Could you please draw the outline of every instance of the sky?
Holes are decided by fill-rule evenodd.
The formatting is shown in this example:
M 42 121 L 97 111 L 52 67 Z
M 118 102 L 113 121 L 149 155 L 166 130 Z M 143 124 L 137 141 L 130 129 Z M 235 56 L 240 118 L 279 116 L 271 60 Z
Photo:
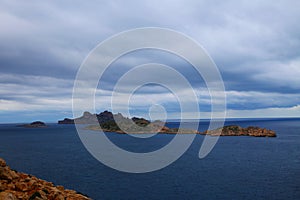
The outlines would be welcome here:
M 136 1 L 55 1 L 28 1 L 0 0 L 0 123 L 17 122 L 25 122 L 39 120 L 54 122 L 65 117 L 72 117 L 72 95 L 74 82 L 78 69 L 91 50 L 104 40 L 123 31 L 136 28 L 149 27 L 158 27 L 170 29 L 180 32 L 192 38 L 203 47 L 213 60 L 221 73 L 224 83 L 227 100 L 227 117 L 300 117 L 300 28 L 299 24 L 300 14 L 300 1 L 269 1 L 207 1 L 196 0 Z M 151 50 L 144 50 L 125 55 L 111 65 L 97 89 L 96 111 L 110 110 L 110 96 L 116 82 L 130 67 L 151 62 L 162 63 L 173 67 L 189 79 L 199 98 L 201 117 L 206 118 L 210 116 L 210 97 L 201 78 L 196 76 L 190 64 L 169 53 Z M 139 116 L 149 116 L 147 112 L 152 104 L 164 106 L 169 118 L 177 118 L 180 111 L 178 102 L 168 90 L 157 85 L 149 85 L 137 90 L 130 103 L 130 111 Z M 127 107 L 121 100 L 115 107 L 116 111 L 123 112 Z M 181 93 L 185 94 L 187 88 L 182 88 Z

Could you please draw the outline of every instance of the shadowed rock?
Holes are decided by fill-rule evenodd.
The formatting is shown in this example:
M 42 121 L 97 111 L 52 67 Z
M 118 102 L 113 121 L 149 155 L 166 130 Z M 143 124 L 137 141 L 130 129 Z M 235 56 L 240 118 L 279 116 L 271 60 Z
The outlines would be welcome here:
M 74 124 L 74 119 L 64 118 L 64 120 L 60 120 L 59 119 L 58 124 Z

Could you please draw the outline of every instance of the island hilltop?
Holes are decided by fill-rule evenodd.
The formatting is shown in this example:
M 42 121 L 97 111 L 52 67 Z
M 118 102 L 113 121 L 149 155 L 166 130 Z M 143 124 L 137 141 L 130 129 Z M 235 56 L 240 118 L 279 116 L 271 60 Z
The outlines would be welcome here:
M 44 122 L 40 121 L 37 121 L 33 122 L 29 124 L 16 125 L 19 127 L 34 128 L 40 128 L 47 127 L 47 126 Z
M 251 127 L 244 128 L 234 125 L 226 126 L 213 130 L 208 130 L 203 132 L 199 132 L 198 130 L 185 129 L 171 128 L 165 126 L 164 122 L 160 121 L 156 121 L 152 122 L 143 118 L 134 117 L 130 119 L 131 118 L 124 117 L 121 113 L 115 114 L 111 112 L 107 111 L 102 112 L 98 114 L 92 114 L 86 111 L 82 116 L 74 119 L 65 118 L 64 120 L 59 120 L 57 124 L 87 124 L 86 129 L 95 131 L 99 130 L 103 130 L 105 132 L 113 132 L 122 134 L 129 133 L 135 134 L 152 133 L 157 133 L 174 134 L 178 133 L 183 134 L 198 134 L 216 136 L 243 136 L 266 137 L 276 137 L 276 133 L 273 131 L 265 128 L 255 127 L 249 126 Z M 119 124 L 121 127 L 120 129 Z M 118 121 L 118 123 L 115 122 Z

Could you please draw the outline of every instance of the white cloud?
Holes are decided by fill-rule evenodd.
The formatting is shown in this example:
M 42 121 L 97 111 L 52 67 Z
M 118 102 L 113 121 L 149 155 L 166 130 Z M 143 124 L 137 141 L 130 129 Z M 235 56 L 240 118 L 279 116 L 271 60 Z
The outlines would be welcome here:
M 240 111 L 236 110 L 229 110 L 227 111 L 227 115 L 228 117 L 241 118 L 248 118 L 246 117 L 255 118 L 274 117 L 300 117 L 300 105 L 296 105 L 296 106 L 285 108 L 269 108 L 265 109 L 245 110 Z
M 291 60 L 283 62 L 274 61 L 264 62 L 258 65 L 262 71 L 255 75 L 255 79 L 259 81 L 260 80 L 264 80 L 273 83 L 274 85 L 290 87 L 296 89 L 300 89 L 300 57 L 297 58 L 292 60 Z

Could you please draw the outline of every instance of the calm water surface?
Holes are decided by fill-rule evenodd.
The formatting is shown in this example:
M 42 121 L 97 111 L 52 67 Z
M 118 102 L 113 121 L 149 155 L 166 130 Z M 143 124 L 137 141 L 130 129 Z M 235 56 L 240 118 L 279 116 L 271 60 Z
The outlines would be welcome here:
M 279 136 L 275 138 L 235 137 L 221 137 L 212 152 L 202 160 L 198 159 L 198 152 L 204 137 L 200 135 L 196 137 L 192 145 L 184 155 L 171 165 L 159 171 L 143 174 L 130 174 L 117 171 L 105 166 L 93 158 L 87 151 L 82 144 L 73 125 L 62 125 L 50 124 L 48 128 L 33 129 L 17 127 L 13 124 L 0 124 L 0 154 L 13 169 L 35 175 L 59 185 L 63 185 L 67 188 L 74 189 L 89 196 L 94 199 L 300 199 L 300 119 L 256 119 L 240 120 L 227 120 L 226 124 L 237 124 L 245 127 L 250 125 L 264 127 L 275 130 Z M 153 151 L 160 148 L 172 140 L 173 136 L 160 134 L 150 139 L 142 139 L 110 133 L 109 138 L 121 147 L 130 151 L 141 152 Z M 200 125 L 201 132 L 207 128 L 208 123 L 204 121 Z M 170 123 L 169 126 L 178 126 L 178 123 Z

